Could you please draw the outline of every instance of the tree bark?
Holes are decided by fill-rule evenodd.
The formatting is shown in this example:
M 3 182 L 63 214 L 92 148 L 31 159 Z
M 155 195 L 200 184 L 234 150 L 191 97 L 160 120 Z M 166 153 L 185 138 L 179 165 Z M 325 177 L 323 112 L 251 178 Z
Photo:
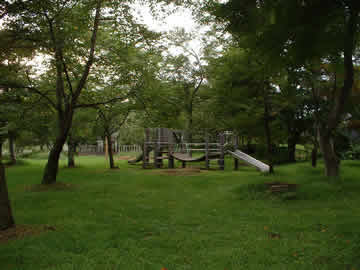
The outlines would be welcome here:
M 12 213 L 8 192 L 7 185 L 6 181 L 5 168 L 2 162 L 2 160 L 0 157 L 0 230 L 5 230 L 7 229 L 15 226 L 15 222 Z M 0 142 L 0 151 L 1 153 L 2 146 L 2 142 Z
M 106 138 L 108 143 L 107 144 L 107 148 L 108 152 L 109 160 L 110 169 L 114 169 L 116 168 L 114 164 L 114 160 L 113 155 L 112 146 L 111 135 L 107 134 L 106 133 Z
M 13 135 L 9 132 L 9 138 L 8 136 L 9 146 L 10 160 L 10 164 L 13 165 L 17 164 L 16 163 L 16 159 L 15 146 L 15 139 Z
M 317 164 L 317 162 L 318 148 L 317 144 L 314 144 L 314 145 L 311 156 L 312 163 L 312 167 L 316 168 Z
M 193 140 L 193 108 L 192 104 L 188 104 L 187 111 L 186 110 L 187 118 L 187 128 L 186 126 L 187 132 L 187 143 L 189 143 L 191 144 Z M 190 150 L 189 153 L 190 156 L 192 156 L 192 151 Z M 191 149 L 192 146 L 190 146 L 190 148 Z
M 58 171 L 60 155 L 67 138 L 68 132 L 69 131 L 63 130 L 63 132 L 59 135 L 58 136 L 53 147 L 50 151 L 47 164 L 46 165 L 43 176 L 42 183 L 43 184 L 52 184 L 56 183 L 56 179 Z
M 295 163 L 296 161 L 296 152 L 297 136 L 292 135 L 288 135 L 290 136 L 288 139 L 288 162 Z
M 70 135 L 69 134 L 68 145 L 68 168 L 74 168 L 75 166 L 75 160 L 76 146 L 76 142 L 74 141 Z
M 324 158 L 325 166 L 325 176 L 335 178 L 339 176 L 340 160 L 337 155 L 335 151 L 333 139 L 330 133 L 325 130 L 326 131 L 319 129 L 320 147 Z

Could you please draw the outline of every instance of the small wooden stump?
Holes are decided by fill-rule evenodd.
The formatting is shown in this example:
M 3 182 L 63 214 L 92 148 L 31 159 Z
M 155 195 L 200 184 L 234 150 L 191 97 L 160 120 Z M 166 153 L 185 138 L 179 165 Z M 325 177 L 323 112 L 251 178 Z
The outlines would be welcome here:
M 278 182 L 272 182 L 270 183 L 265 183 L 265 185 L 267 185 L 270 192 L 273 193 L 280 193 L 291 192 L 295 192 L 297 188 L 297 184 L 284 183 Z

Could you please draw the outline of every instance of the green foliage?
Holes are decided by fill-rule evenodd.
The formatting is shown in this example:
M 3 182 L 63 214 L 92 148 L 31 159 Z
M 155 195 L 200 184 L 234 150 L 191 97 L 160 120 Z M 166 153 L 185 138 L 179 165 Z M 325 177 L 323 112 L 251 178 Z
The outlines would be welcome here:
M 358 143 L 354 143 L 350 145 L 350 149 L 348 151 L 344 152 L 343 157 L 344 159 L 359 160 L 360 158 L 360 144 Z
M 2 143 L 5 139 L 8 134 L 8 127 L 6 126 L 0 126 L 0 143 Z
M 264 80 L 265 76 L 270 76 L 264 69 L 263 64 L 257 57 L 257 55 L 238 48 L 230 48 L 222 57 L 213 60 L 208 67 L 209 71 L 209 80 L 212 86 L 212 104 L 208 108 L 209 113 L 212 111 L 215 116 L 216 121 L 225 128 L 229 130 L 234 130 L 245 136 L 256 137 L 264 135 L 264 94 L 265 88 L 269 85 Z M 271 103 L 275 102 L 277 94 L 274 88 L 270 86 L 269 94 L 271 97 Z M 273 103 L 272 110 L 278 109 Z

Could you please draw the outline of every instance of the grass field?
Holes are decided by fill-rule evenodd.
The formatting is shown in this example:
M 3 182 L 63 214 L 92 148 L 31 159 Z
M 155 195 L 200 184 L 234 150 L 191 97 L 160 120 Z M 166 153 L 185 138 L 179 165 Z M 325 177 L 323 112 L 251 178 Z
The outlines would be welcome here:
M 71 185 L 63 189 L 55 189 L 41 192 L 32 186 L 40 183 L 45 160 L 41 158 L 26 160 L 20 165 L 7 169 L 8 183 L 14 213 L 17 224 L 39 225 L 46 224 L 56 229 L 0 244 L 0 270 L 33 270 L 52 269 L 61 270 L 124 269 L 175 270 L 288 269 L 360 269 L 360 169 L 360 162 L 348 161 L 343 163 L 343 171 L 340 183 L 330 183 L 322 175 L 322 163 L 316 170 L 304 163 L 276 167 L 276 176 L 265 176 L 250 167 L 241 166 L 238 172 L 232 171 L 229 159 L 226 172 L 216 171 L 193 171 L 172 173 L 165 170 L 142 170 L 140 166 L 130 166 L 124 161 L 116 161 L 121 169 L 110 171 L 102 157 L 81 157 L 77 160 L 79 167 L 74 169 L 63 168 L 67 160 L 63 160 L 58 180 Z M 263 187 L 262 182 L 281 181 L 300 184 L 295 198 L 287 194 L 280 196 L 270 195 Z

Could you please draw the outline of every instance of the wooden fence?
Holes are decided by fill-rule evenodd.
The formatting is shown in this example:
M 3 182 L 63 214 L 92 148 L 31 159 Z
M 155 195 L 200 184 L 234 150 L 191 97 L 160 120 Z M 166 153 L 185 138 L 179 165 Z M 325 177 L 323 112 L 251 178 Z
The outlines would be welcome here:
M 118 151 L 116 152 L 142 152 L 142 146 L 138 145 L 118 145 Z
M 105 152 L 104 145 L 80 145 L 77 150 L 78 153 L 89 154 L 102 154 Z M 142 147 L 139 145 L 117 145 L 113 144 L 113 153 L 128 152 L 142 152 Z

